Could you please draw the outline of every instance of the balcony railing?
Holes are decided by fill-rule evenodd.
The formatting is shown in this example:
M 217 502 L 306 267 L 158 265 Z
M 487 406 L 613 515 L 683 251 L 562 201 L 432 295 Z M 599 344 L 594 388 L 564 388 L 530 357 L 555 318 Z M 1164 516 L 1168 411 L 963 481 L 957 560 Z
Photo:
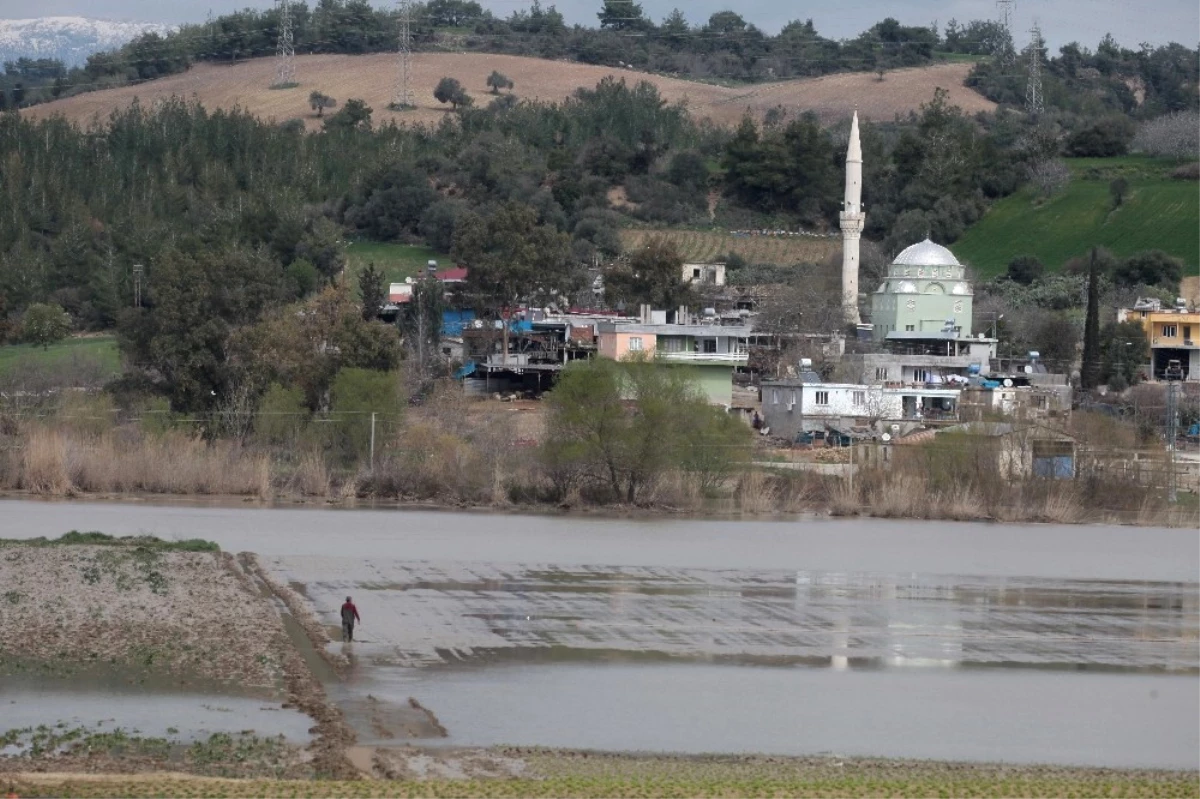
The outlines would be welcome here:
M 666 361 L 690 363 L 712 363 L 738 365 L 744 365 L 748 363 L 749 357 L 747 353 L 714 353 L 692 352 L 670 352 L 658 351 L 657 355 Z

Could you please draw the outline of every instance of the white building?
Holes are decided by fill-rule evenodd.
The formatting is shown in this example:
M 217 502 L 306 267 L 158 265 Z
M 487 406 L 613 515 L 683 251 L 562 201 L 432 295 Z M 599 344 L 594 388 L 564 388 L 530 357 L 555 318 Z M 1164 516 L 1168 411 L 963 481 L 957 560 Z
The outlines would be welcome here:
M 726 285 L 726 263 L 684 263 L 682 267 L 682 282 L 704 285 L 722 286 Z
M 762 405 L 764 421 L 775 437 L 794 439 L 799 433 L 828 428 L 873 427 L 879 429 L 882 424 L 895 422 L 914 423 L 957 420 L 960 388 L 934 387 L 889 388 L 878 385 L 809 382 L 803 378 L 763 382 L 762 391 Z

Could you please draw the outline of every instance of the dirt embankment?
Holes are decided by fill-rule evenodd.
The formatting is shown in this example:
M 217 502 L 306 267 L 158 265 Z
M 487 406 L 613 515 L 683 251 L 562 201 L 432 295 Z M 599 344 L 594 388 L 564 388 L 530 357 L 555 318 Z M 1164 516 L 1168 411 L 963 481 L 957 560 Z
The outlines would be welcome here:
M 303 753 L 292 747 L 271 746 L 271 773 L 302 773 L 346 780 L 360 775 L 345 755 L 355 736 L 289 637 L 268 587 L 256 581 L 254 560 L 211 551 L 171 551 L 175 545 L 149 540 L 105 545 L 0 542 L 0 583 L 4 612 L 0 614 L 0 677 L 9 670 L 67 675 L 101 669 L 154 678 L 166 676 L 179 685 L 227 686 L 238 694 L 250 690 L 277 699 L 315 719 L 312 741 Z M 157 771 L 175 764 L 164 747 L 134 740 L 124 747 L 128 756 L 96 757 L 95 753 L 57 745 L 46 747 L 44 758 L 0 758 L 0 771 L 43 770 L 50 764 L 58 771 Z

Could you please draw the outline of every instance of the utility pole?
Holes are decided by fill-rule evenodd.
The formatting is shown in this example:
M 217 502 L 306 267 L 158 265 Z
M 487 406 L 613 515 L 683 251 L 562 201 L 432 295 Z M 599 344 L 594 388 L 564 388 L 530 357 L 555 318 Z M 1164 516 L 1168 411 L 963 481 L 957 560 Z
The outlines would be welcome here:
M 138 308 L 142 307 L 142 280 L 144 273 L 144 266 L 140 264 L 135 264 L 132 269 L 134 284 L 134 307 Z
M 375 443 L 376 421 L 376 412 L 371 412 L 371 418 L 370 422 L 371 426 L 370 431 L 370 469 L 372 473 L 374 471 L 375 455 Z
M 1168 470 L 1168 502 L 1174 505 L 1177 501 L 1176 448 L 1178 433 L 1178 381 L 1170 380 L 1167 387 L 1166 429 L 1168 453 L 1169 457 Z
M 1041 52 L 1043 41 L 1039 26 L 1036 22 L 1030 31 L 1031 40 L 1027 49 L 1028 57 L 1028 73 L 1026 97 L 1026 108 L 1029 115 L 1038 116 L 1044 111 L 1044 103 L 1041 70 Z
M 290 0 L 277 0 L 277 7 L 279 15 L 279 35 L 277 45 L 276 78 L 272 88 L 289 88 L 296 85 L 296 75 L 294 37 Z
M 412 54 L 411 47 L 411 18 L 412 4 L 411 0 L 397 0 L 397 71 L 392 103 L 390 107 L 394 112 L 416 108 L 411 85 Z

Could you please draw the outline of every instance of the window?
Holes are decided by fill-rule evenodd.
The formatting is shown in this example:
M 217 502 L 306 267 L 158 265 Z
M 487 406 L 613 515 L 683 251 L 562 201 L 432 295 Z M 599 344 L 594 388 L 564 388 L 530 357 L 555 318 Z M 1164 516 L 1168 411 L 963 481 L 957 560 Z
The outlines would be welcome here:
M 1192 338 L 1191 325 L 1183 325 L 1183 339 L 1189 340 Z
M 1163 325 L 1163 329 L 1162 336 L 1166 338 L 1172 338 L 1176 337 L 1177 333 L 1177 325 Z
M 905 330 L 908 332 L 915 332 L 915 326 L 910 324 L 905 326 Z
M 815 391 L 815 405 L 829 405 L 829 391 Z
M 914 382 L 919 383 L 929 383 L 930 374 L 928 370 L 924 369 L 914 369 Z
M 773 389 L 772 394 L 772 404 L 779 404 L 780 393 L 778 389 Z
M 875 372 L 875 376 L 876 380 L 886 381 L 888 378 L 888 367 L 877 367 Z
M 631 337 L 629 340 L 629 351 L 643 351 L 643 341 L 641 337 Z
M 866 392 L 855 390 L 852 395 L 852 401 L 855 406 L 864 406 L 866 403 Z
M 656 349 L 669 353 L 685 352 L 687 341 L 685 337 L 671 336 L 669 337 L 661 337 L 657 340 Z
M 692 273 L 693 279 L 698 280 L 701 278 L 701 268 L 693 268 Z
M 790 396 L 790 401 L 789 405 L 794 406 L 797 401 L 796 391 L 792 389 Z
M 703 352 L 709 354 L 715 354 L 717 351 L 717 343 L 716 339 L 703 339 Z

